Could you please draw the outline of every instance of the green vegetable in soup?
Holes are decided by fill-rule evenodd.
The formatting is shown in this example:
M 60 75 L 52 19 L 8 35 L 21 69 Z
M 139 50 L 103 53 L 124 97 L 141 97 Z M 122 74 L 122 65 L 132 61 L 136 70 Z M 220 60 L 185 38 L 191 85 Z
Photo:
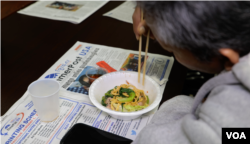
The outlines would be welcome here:
M 103 95 L 101 103 L 103 106 L 106 106 L 105 100 L 106 102 L 106 97 L 104 96 Z
M 146 94 L 147 100 L 147 104 L 149 104 L 149 99 L 147 95 Z
M 128 98 L 117 98 L 118 101 L 123 102 L 128 102 L 132 101 L 135 97 L 135 92 L 131 92 L 130 91 L 129 96 Z
M 107 93 L 105 93 L 106 98 L 107 97 L 113 97 L 113 94 L 112 96 L 111 91 L 114 89 L 109 90 Z

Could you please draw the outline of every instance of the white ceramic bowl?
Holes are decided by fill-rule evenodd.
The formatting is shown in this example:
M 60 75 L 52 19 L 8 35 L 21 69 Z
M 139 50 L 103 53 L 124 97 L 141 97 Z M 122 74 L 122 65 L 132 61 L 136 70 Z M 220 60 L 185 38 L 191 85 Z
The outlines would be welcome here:
M 141 76 L 141 83 L 138 83 L 138 73 L 136 72 L 124 71 L 120 71 L 118 72 L 114 72 L 106 74 L 100 77 L 93 82 L 90 87 L 89 92 L 89 97 L 92 103 L 99 109 L 107 113 L 113 117 L 118 119 L 129 120 L 137 118 L 146 113 L 154 109 L 160 102 L 162 98 L 162 96 L 160 92 L 160 86 L 152 79 L 148 76 L 145 76 L 145 83 L 143 87 L 142 82 L 142 73 Z M 149 99 L 149 105 L 147 108 L 134 112 L 120 112 L 111 110 L 103 106 L 102 106 L 101 102 L 102 98 L 107 91 L 114 88 L 115 86 L 119 86 L 122 84 L 126 84 L 126 81 L 135 86 L 136 88 L 144 90 L 144 92 L 148 95 Z

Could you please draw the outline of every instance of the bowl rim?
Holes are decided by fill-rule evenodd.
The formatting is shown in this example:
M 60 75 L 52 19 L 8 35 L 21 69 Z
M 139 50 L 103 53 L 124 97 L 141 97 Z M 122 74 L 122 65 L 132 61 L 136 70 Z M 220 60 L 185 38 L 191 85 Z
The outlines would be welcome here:
M 121 73 L 131 74 L 135 74 L 138 75 L 138 72 L 128 71 L 118 71 L 116 72 L 108 73 L 96 79 L 91 85 L 89 89 L 89 97 L 92 103 L 99 109 L 109 114 L 121 116 L 134 116 L 144 114 L 152 110 L 157 106 L 158 106 L 162 98 L 162 96 L 159 84 L 154 81 L 153 79 L 146 75 L 145 74 L 145 79 L 149 80 L 154 85 L 155 85 L 158 92 L 156 98 L 152 104 L 151 104 L 146 108 L 139 111 L 133 112 L 120 112 L 111 110 L 105 107 L 99 102 L 98 102 L 94 96 L 94 88 L 97 83 L 102 79 L 105 77 L 110 76 L 108 75 L 113 75 Z

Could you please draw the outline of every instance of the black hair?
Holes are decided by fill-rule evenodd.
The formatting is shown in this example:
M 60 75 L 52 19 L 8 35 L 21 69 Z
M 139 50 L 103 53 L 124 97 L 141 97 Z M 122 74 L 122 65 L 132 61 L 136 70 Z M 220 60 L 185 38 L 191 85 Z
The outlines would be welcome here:
M 240 56 L 244 56 L 250 52 L 250 1 L 218 1 L 220 2 L 212 1 L 197 1 L 193 2 L 189 1 L 159 2 L 151 1 L 141 1 L 137 4 L 143 8 L 145 18 L 149 27 L 154 27 L 156 34 L 160 40 L 169 45 L 174 47 L 186 49 L 193 53 L 200 61 L 210 61 L 213 57 L 220 56 L 219 49 L 222 48 L 230 48 L 240 53 Z
M 83 85 L 89 87 L 90 87 L 90 83 L 84 81 L 82 80 L 86 77 L 89 78 L 85 75 L 83 75 L 79 78 L 79 82 Z

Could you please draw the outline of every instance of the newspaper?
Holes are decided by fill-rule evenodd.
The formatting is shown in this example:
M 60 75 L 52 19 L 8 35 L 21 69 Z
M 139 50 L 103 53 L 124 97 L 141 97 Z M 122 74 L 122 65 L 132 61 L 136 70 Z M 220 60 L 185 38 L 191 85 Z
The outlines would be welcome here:
M 108 0 L 104 0 L 100 1 L 52 1 L 39 1 L 19 11 L 17 13 L 33 16 L 51 19 L 54 20 L 59 20 L 66 21 L 77 24 L 81 22 L 92 14 L 108 2 Z
M 114 9 L 102 15 L 105 16 L 111 17 L 124 22 L 131 23 L 131 24 L 133 23 L 132 16 L 134 12 L 136 6 L 136 2 L 132 1 L 127 1 L 123 3 Z
M 112 67 L 118 71 L 136 71 L 138 67 L 136 65 L 138 52 L 129 50 L 81 42 L 76 42 L 51 68 L 42 75 L 39 79 L 56 79 L 61 85 L 59 96 L 60 98 L 60 112 L 59 116 L 55 121 L 48 123 L 41 122 L 37 114 L 37 112 L 31 99 L 27 92 L 1 117 L 1 129 L 0 131 L 2 144 L 10 144 L 17 143 L 23 144 L 27 143 L 38 144 L 58 144 L 67 131 L 76 123 L 83 123 L 103 130 L 112 133 L 134 140 L 142 128 L 146 126 L 153 116 L 157 108 L 147 113 L 136 119 L 128 121 L 113 118 L 106 113 L 96 108 L 91 102 L 88 96 L 88 89 L 79 83 L 79 77 L 85 74 L 86 70 L 92 67 L 97 67 L 96 63 L 100 61 L 105 61 Z M 174 60 L 174 58 L 150 53 L 149 52 L 147 60 L 147 75 L 148 75 L 157 79 L 168 79 Z M 161 84 L 161 93 L 163 94 L 166 84 L 167 83 Z M 144 56 L 142 56 L 142 66 L 144 61 Z M 129 59 L 131 63 L 127 63 Z

